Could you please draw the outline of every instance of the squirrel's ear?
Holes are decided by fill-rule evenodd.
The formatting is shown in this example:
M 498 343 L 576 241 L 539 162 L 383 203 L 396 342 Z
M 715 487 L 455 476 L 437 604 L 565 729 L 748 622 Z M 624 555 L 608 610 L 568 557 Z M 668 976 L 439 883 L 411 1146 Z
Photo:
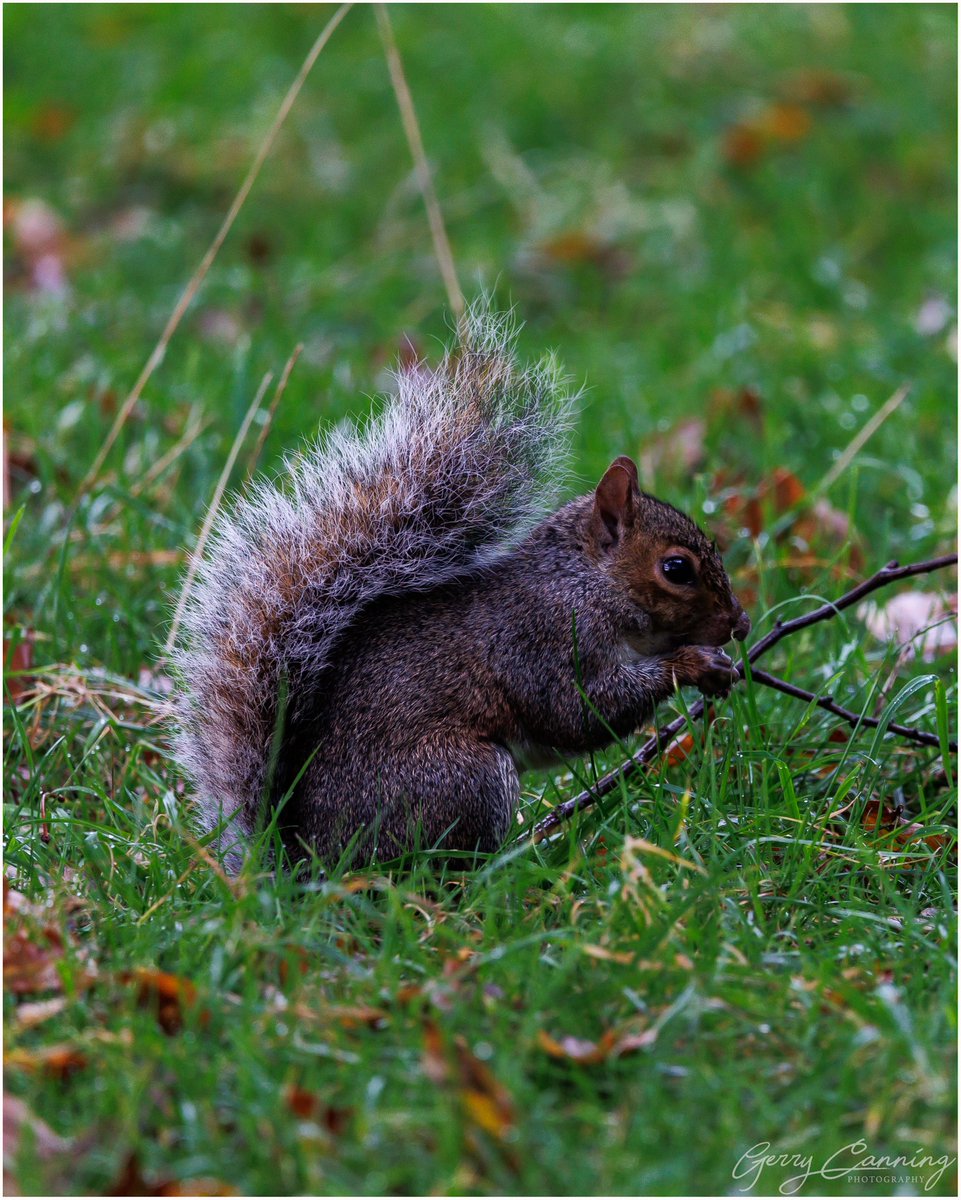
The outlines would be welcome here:
M 610 466 L 596 488 L 592 524 L 592 530 L 600 547 L 605 550 L 617 543 L 632 520 L 636 509 L 635 499 L 639 496 L 638 473 L 634 462 L 626 456 L 619 456 Z

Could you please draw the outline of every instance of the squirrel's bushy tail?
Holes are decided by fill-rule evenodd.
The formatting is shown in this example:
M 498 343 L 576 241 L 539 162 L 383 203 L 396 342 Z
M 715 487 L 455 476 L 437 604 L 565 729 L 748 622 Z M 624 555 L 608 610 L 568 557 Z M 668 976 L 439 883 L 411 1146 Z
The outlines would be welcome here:
M 260 481 L 220 519 L 190 598 L 175 659 L 181 683 L 174 751 L 198 794 L 205 828 L 231 817 L 240 835 L 254 832 L 269 807 L 285 749 L 318 709 L 335 645 L 363 607 L 379 597 L 420 591 L 466 576 L 503 553 L 550 505 L 558 468 L 563 465 L 571 403 L 553 360 L 522 369 L 515 358 L 516 330 L 509 317 L 491 315 L 483 306 L 468 314 L 460 344 L 433 369 L 419 363 L 396 374 L 397 392 L 364 427 L 334 429 L 289 465 L 279 486 Z

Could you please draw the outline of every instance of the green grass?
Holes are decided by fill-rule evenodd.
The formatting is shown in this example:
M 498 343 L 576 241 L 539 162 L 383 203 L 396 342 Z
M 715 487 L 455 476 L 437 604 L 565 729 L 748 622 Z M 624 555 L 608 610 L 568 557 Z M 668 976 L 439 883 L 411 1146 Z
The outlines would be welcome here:
M 44 200 L 65 225 L 66 296 L 29 287 L 30 258 L 8 229 L 4 371 L 12 488 L 5 576 L 5 639 L 32 645 L 26 677 L 8 673 L 5 715 L 7 876 L 30 908 L 7 919 L 40 948 L 51 926 L 65 943 L 57 989 L 5 996 L 6 1087 L 72 1146 L 58 1158 L 25 1133 L 12 1166 L 20 1191 L 103 1194 L 133 1155 L 146 1183 L 215 1179 L 243 1193 L 730 1193 L 737 1159 L 759 1143 L 820 1162 L 860 1139 L 872 1155 L 956 1154 L 956 757 L 864 731 L 836 741 L 834 719 L 760 687 L 739 687 L 683 764 L 657 767 L 538 848 L 523 831 L 622 752 L 553 777 L 529 775 L 518 841 L 468 875 L 441 876 L 426 863 L 301 887 L 256 868 L 228 884 L 190 834 L 189 803 L 167 758 L 151 680 L 184 563 L 236 431 L 265 370 L 279 371 L 296 343 L 305 345 L 260 459 L 267 470 L 321 424 L 363 412 L 406 336 L 429 357 L 446 331 L 444 297 L 371 11 L 352 11 L 319 61 L 211 274 L 88 496 L 77 489 L 329 10 L 295 6 L 19 6 L 5 8 L 5 163 L 9 201 Z M 683 418 L 706 417 L 703 455 L 688 469 L 674 443 L 651 457 L 649 484 L 726 538 L 731 572 L 761 632 L 894 557 L 906 561 L 948 551 L 955 540 L 956 11 L 948 5 L 858 6 L 410 6 L 393 15 L 464 289 L 491 288 L 524 319 L 524 352 L 556 347 L 573 379 L 587 382 L 571 489 L 589 486 L 616 453 L 640 454 Z M 954 660 L 901 662 L 852 612 L 782 643 L 764 667 L 855 708 L 956 737 Z M 759 538 L 739 531 L 738 496 L 785 468 L 811 493 L 873 412 L 905 381 L 912 391 L 825 493 L 850 532 L 788 523 L 765 502 Z M 134 969 L 169 971 L 197 988 L 166 1032 Z M 635 1037 L 634 1052 L 581 1063 L 548 1051 L 604 1039 Z M 811 1178 L 803 1193 L 890 1194 L 887 1178 Z M 871 828 L 876 802 L 902 806 L 929 841 Z M 753 161 L 732 163 L 733 129 L 771 128 Z M 196 420 L 207 424 L 152 485 L 140 481 Z M 52 1046 L 84 1055 L 66 1079 L 39 1066 Z M 23 1020 L 25 1003 L 62 994 L 64 1008 L 35 1026 Z M 769 1168 L 755 1190 L 773 1191 L 797 1169 Z M 759 398 L 759 423 L 740 411 L 745 390 Z M 929 1190 L 955 1194 L 956 1164 Z M 954 589 L 946 575 L 919 581 L 921 590 Z M 231 482 L 243 482 L 253 433 Z

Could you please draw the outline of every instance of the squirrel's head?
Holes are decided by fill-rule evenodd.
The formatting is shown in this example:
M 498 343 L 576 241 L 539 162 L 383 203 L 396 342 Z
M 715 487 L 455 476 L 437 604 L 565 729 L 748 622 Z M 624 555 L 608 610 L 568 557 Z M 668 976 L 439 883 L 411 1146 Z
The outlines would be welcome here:
M 637 468 L 631 459 L 622 455 L 612 463 L 596 488 L 590 520 L 590 537 L 597 556 L 606 560 L 611 574 L 627 591 L 632 601 L 650 617 L 652 633 L 663 638 L 665 643 L 675 646 L 684 644 L 723 645 L 732 638 L 744 640 L 752 624 L 733 592 L 718 550 L 689 517 L 672 506 L 640 491 Z

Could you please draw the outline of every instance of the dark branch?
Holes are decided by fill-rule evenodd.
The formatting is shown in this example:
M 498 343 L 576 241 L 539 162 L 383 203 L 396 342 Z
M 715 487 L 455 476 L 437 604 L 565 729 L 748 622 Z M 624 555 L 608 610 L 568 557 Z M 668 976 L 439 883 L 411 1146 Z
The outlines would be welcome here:
M 842 718 L 854 726 L 876 728 L 882 724 L 882 720 L 854 712 L 839 705 L 830 697 L 820 697 L 759 669 L 751 672 L 754 681 L 798 699 L 804 700 Z M 938 736 L 918 729 L 891 722 L 886 725 L 887 731 L 924 745 L 939 747 L 941 743 Z M 946 744 L 951 751 L 957 752 L 957 742 L 950 741 Z
M 687 724 L 703 716 L 705 705 L 704 700 L 694 703 L 687 714 L 676 718 L 644 743 L 633 756 L 578 795 L 554 808 L 533 830 L 534 842 L 542 841 L 572 816 L 602 799 L 655 758 Z M 831 618 L 877 589 L 902 579 L 929 573 L 957 563 L 957 555 L 953 554 L 902 566 L 893 561 L 832 603 L 826 603 L 809 613 L 786 622 L 778 621 L 773 629 L 748 649 L 747 659 L 752 664 L 785 637 L 802 629 Z M 829 698 L 820 698 L 762 671 L 752 671 L 753 678 L 758 682 L 817 705 L 857 725 L 876 727 L 880 723 L 877 719 L 862 717 L 838 706 Z M 940 746 L 938 737 L 891 723 L 887 730 L 928 745 Z M 738 679 L 744 679 L 744 663 L 738 663 L 736 669 Z M 950 741 L 949 748 L 956 753 L 958 744 Z

